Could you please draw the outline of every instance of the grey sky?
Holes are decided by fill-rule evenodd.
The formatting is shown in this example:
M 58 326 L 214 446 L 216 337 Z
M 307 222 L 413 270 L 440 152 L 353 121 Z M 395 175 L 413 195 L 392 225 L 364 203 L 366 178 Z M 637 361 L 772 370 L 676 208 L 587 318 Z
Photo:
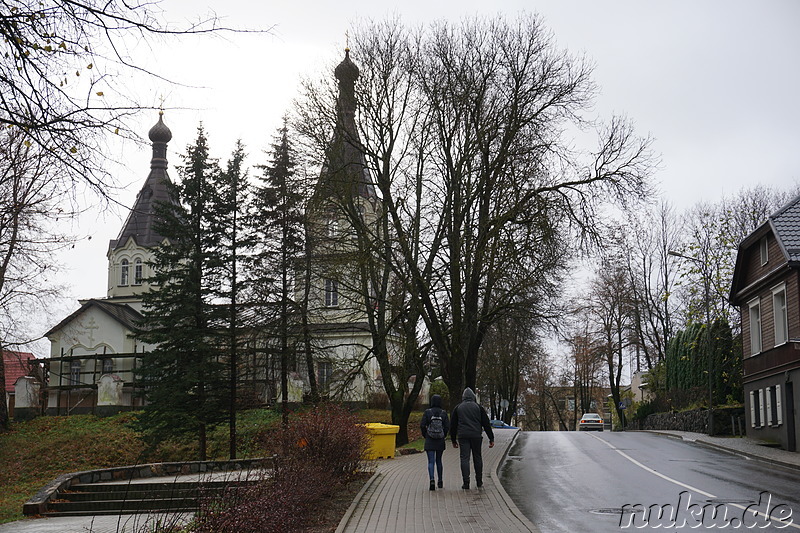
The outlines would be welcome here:
M 560 0 L 533 2 L 499 1 L 487 7 L 488 2 L 410 0 L 393 9 L 370 2 L 313 2 L 302 0 L 258 3 L 246 0 L 210 1 L 166 0 L 161 3 L 165 18 L 177 21 L 210 11 L 225 17 L 227 25 L 262 29 L 274 26 L 272 34 L 188 39 L 180 44 L 154 45 L 158 59 L 147 64 L 159 73 L 196 88 L 131 82 L 130 89 L 155 106 L 164 94 L 166 108 L 165 121 L 174 133 L 169 155 L 171 168 L 180 162 L 178 156 L 193 139 L 198 122 L 203 121 L 215 156 L 225 160 L 240 137 L 248 148 L 250 165 L 264 162 L 262 154 L 297 92 L 299 76 L 314 76 L 342 54 L 349 24 L 361 18 L 381 19 L 396 12 L 407 24 L 501 13 L 511 17 L 523 10 L 541 13 L 560 47 L 589 56 L 595 64 L 595 79 L 600 89 L 595 112 L 602 118 L 618 112 L 633 120 L 639 133 L 655 137 L 654 149 L 662 154 L 662 167 L 656 176 L 664 197 L 682 210 L 701 200 L 712 201 L 758 183 L 786 189 L 800 178 L 800 100 L 797 95 L 800 79 L 800 1 L 703 1 L 675 0 L 641 1 Z M 72 289 L 64 309 L 75 309 L 74 298 L 105 296 L 108 240 L 116 237 L 126 214 L 121 210 L 85 220 L 80 229 L 91 237 L 60 258 L 68 268 Z M 119 177 L 130 186 L 119 199 L 129 206 L 149 171 L 149 150 L 125 146 L 117 156 L 128 164 Z M 144 135 L 158 116 L 143 115 L 140 129 Z M 54 323 L 64 316 L 55 314 L 48 322 Z

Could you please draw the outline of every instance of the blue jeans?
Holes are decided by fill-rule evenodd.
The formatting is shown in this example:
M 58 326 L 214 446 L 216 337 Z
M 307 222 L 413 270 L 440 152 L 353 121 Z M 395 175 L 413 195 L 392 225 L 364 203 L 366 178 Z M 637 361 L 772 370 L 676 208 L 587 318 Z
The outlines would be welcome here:
M 428 461 L 429 480 L 434 480 L 434 463 L 435 463 L 439 481 L 442 481 L 443 469 L 443 465 L 442 460 L 443 450 L 426 450 Z

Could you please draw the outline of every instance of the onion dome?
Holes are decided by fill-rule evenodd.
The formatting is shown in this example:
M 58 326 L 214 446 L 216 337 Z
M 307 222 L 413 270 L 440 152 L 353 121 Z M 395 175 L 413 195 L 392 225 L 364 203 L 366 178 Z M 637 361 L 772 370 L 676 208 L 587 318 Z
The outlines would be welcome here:
M 354 83 L 359 75 L 359 69 L 351 60 L 349 56 L 349 48 L 345 48 L 345 57 L 341 63 L 334 70 L 335 77 L 341 82 L 347 82 Z
M 149 139 L 154 143 L 160 142 L 161 143 L 167 143 L 171 140 L 172 136 L 171 130 L 163 123 L 163 111 L 159 111 L 159 120 L 149 131 Z

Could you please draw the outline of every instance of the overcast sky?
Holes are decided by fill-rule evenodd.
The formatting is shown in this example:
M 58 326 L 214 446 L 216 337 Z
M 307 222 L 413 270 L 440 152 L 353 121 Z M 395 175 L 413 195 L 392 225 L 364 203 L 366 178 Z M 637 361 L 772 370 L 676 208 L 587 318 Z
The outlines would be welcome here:
M 553 32 L 559 47 L 589 56 L 595 64 L 594 79 L 600 88 L 595 111 L 600 118 L 622 113 L 632 119 L 639 133 L 655 137 L 654 149 L 662 155 L 662 167 L 655 177 L 665 198 L 682 210 L 701 200 L 711 201 L 758 183 L 786 189 L 800 179 L 800 1 L 667 0 L 651 1 L 558 0 L 533 2 L 495 1 L 490 9 L 486 1 L 404 1 L 402 7 L 388 8 L 360 0 L 345 2 L 295 0 L 263 3 L 250 0 L 163 0 L 163 18 L 180 23 L 214 11 L 228 26 L 273 30 L 268 34 L 186 38 L 183 42 L 154 43 L 150 52 L 142 46 L 133 51 L 152 69 L 186 86 L 131 82 L 129 89 L 145 102 L 156 106 L 163 95 L 166 109 L 164 120 L 173 133 L 169 154 L 172 179 L 179 155 L 195 136 L 197 124 L 202 120 L 214 155 L 225 160 L 240 137 L 248 148 L 250 164 L 263 163 L 263 152 L 296 94 L 300 77 L 314 76 L 341 57 L 349 24 L 365 18 L 381 19 L 396 13 L 410 26 L 443 18 L 454 21 L 466 16 L 504 14 L 510 18 L 524 10 L 538 12 Z M 78 230 L 92 240 L 83 240 L 60 259 L 68 270 L 63 279 L 72 286 L 62 308 L 47 320 L 51 326 L 77 307 L 76 298 L 103 297 L 106 291 L 108 241 L 116 237 L 127 213 L 121 208 L 85 219 Z M 130 206 L 149 171 L 150 151 L 130 145 L 113 155 L 127 162 L 118 179 L 129 187 L 118 199 Z M 144 136 L 158 118 L 156 113 L 142 116 L 141 129 Z M 351 50 L 357 64 L 359 50 Z

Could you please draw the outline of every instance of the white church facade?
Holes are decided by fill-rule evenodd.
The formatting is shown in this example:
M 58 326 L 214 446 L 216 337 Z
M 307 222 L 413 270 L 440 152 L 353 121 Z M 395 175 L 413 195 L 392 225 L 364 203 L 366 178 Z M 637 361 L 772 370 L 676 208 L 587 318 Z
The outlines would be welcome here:
M 352 259 L 359 250 L 347 217 L 340 211 L 343 196 L 365 224 L 374 223 L 379 201 L 361 153 L 355 121 L 354 84 L 359 72 L 350 59 L 349 52 L 335 72 L 340 88 L 337 109 L 338 120 L 325 164 L 309 204 L 309 277 L 309 298 L 307 327 L 310 334 L 315 378 L 322 397 L 363 406 L 383 390 L 379 367 L 372 353 L 372 338 L 362 297 L 356 288 L 361 286 Z M 82 300 L 78 309 L 45 333 L 51 343 L 46 411 L 53 414 L 92 413 L 105 414 L 142 406 L 135 375 L 136 366 L 151 348 L 133 336 L 136 323 L 142 318 L 142 293 L 151 290 L 147 283 L 153 250 L 166 241 L 156 230 L 156 203 L 170 201 L 167 150 L 172 134 L 164 123 L 162 111 L 157 124 L 148 132 L 153 151 L 150 172 L 118 237 L 109 243 L 106 297 Z M 268 338 L 255 341 L 262 358 L 249 373 L 260 384 L 247 390 L 257 404 L 268 405 L 281 398 L 279 368 Z M 291 365 L 288 390 L 290 404 L 302 402 L 311 391 L 308 366 L 299 353 Z M 297 281 L 298 293 L 304 290 Z

